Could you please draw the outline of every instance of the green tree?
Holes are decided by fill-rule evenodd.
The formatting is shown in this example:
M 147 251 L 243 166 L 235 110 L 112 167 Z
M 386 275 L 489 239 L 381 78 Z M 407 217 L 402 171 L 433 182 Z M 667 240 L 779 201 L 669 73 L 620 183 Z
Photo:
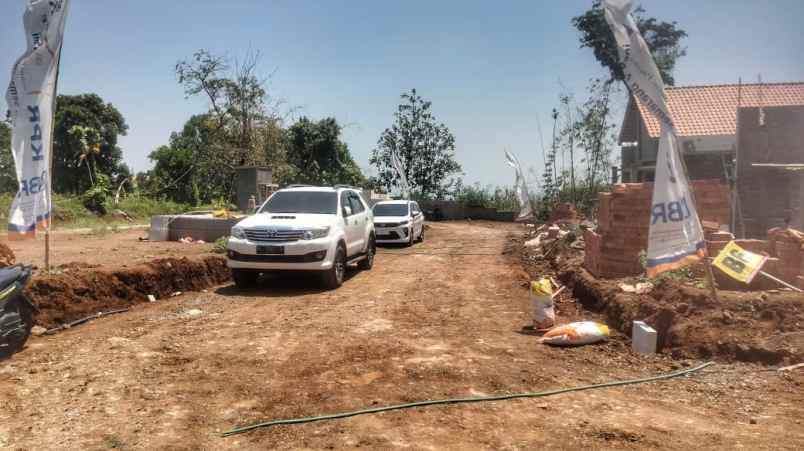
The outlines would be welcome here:
M 127 133 L 128 127 L 121 113 L 111 103 L 105 103 L 97 94 L 84 94 L 74 96 L 58 95 L 55 118 L 53 164 L 53 188 L 56 192 L 80 194 L 92 187 L 94 174 L 102 175 L 111 180 L 116 179 L 122 170 L 122 151 L 118 145 L 118 137 Z M 87 158 L 91 158 L 94 168 L 87 170 Z
M 228 197 L 231 190 L 234 171 L 230 161 L 222 161 L 226 156 L 221 152 L 215 152 L 221 149 L 215 142 L 215 125 L 208 114 L 192 116 L 185 124 L 181 132 L 172 133 L 168 144 L 161 146 L 152 152 L 148 157 L 156 164 L 149 176 L 158 182 L 149 184 L 147 178 L 141 183 L 150 189 L 152 194 L 166 197 L 174 201 L 196 205 L 207 203 L 222 197 Z
M 367 182 L 359 167 L 352 158 L 347 144 L 340 140 L 341 127 L 334 118 L 327 118 L 317 121 L 312 121 L 306 117 L 302 117 L 287 129 L 287 160 L 292 169 L 292 181 L 298 183 L 304 183 L 330 185 L 337 184 L 348 184 L 356 186 L 364 186 Z
M 674 86 L 673 70 L 678 59 L 686 54 L 686 50 L 679 42 L 688 35 L 675 21 L 671 22 L 660 21 L 656 18 L 646 17 L 644 8 L 639 7 L 634 10 L 634 17 L 637 26 L 642 34 L 649 49 L 655 60 L 665 84 Z M 616 42 L 604 15 L 601 0 L 594 0 L 591 8 L 582 14 L 572 19 L 572 24 L 580 33 L 581 48 L 591 48 L 594 52 L 595 57 L 601 65 L 609 71 L 611 80 L 622 81 L 624 77 L 623 69 L 618 56 Z
M 226 57 L 214 55 L 208 51 L 202 49 L 193 54 L 191 59 L 177 62 L 175 72 L 179 82 L 183 86 L 187 97 L 201 96 L 206 98 L 209 104 L 208 118 L 210 119 L 214 133 L 212 137 L 226 154 L 228 160 L 236 164 L 265 164 L 265 131 L 272 126 L 281 125 L 281 119 L 278 111 L 282 102 L 271 97 L 267 90 L 267 80 L 259 77 L 257 73 L 259 60 L 259 54 L 249 52 L 243 60 L 232 63 Z
M 340 140 L 341 127 L 334 118 L 329 118 L 316 122 L 303 117 L 286 130 L 283 126 L 284 118 L 280 112 L 283 101 L 270 97 L 266 80 L 258 75 L 259 54 L 249 53 L 243 60 L 231 62 L 227 57 L 215 55 L 206 50 L 198 50 L 190 59 L 177 62 L 175 73 L 187 97 L 200 96 L 207 100 L 209 109 L 205 114 L 192 117 L 180 133 L 171 134 L 170 143 L 155 150 L 150 156 L 156 165 L 148 177 L 158 182 L 143 179 L 143 185 L 159 186 L 159 192 L 176 201 L 196 204 L 233 198 L 234 194 L 235 168 L 242 165 L 266 165 L 272 168 L 274 181 L 280 184 L 295 182 L 300 183 L 325 184 L 343 183 L 362 185 L 365 179 L 351 156 L 347 145 Z
M 461 167 L 455 158 L 455 138 L 445 125 L 437 122 L 431 111 L 432 103 L 421 98 L 413 88 L 412 90 L 401 95 L 402 102 L 394 115 L 394 123 L 381 134 L 376 147 L 372 152 L 370 163 L 378 169 L 378 179 L 389 191 L 399 184 L 399 176 L 393 168 L 392 157 L 395 153 L 400 161 L 411 190 L 416 195 L 423 198 L 443 197 L 449 195 L 454 189 L 458 180 L 454 176 L 461 175 Z
M 0 193 L 16 192 L 19 186 L 16 176 L 16 172 L 14 160 L 11 151 L 11 127 L 4 122 L 0 121 Z

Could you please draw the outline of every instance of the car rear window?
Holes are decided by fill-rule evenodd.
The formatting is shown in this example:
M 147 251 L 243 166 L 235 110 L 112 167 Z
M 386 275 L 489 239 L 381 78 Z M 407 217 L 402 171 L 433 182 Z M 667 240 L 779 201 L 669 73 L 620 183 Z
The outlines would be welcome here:
M 373 210 L 374 216 L 408 216 L 408 204 L 379 204 L 374 206 Z
M 333 192 L 293 191 L 278 191 L 263 205 L 259 212 L 262 213 L 280 213 L 337 214 L 337 194 Z

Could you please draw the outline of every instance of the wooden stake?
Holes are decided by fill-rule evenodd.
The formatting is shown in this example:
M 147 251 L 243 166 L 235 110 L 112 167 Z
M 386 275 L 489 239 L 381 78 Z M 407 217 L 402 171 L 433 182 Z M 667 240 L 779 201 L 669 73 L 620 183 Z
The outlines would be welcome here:
M 710 294 L 715 301 L 719 301 L 715 284 L 713 272 L 710 259 L 708 258 L 704 258 L 704 262 L 707 274 L 707 277 L 710 288 Z
M 804 293 L 804 290 L 802 290 L 794 286 L 767 273 L 763 271 L 759 271 L 759 275 L 760 274 L 770 279 L 797 292 Z

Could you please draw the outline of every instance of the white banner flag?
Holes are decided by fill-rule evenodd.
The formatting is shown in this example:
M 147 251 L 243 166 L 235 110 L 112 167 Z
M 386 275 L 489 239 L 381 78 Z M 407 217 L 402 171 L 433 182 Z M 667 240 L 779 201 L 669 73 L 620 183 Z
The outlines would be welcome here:
M 517 158 L 513 154 L 506 150 L 505 154 L 508 165 L 515 169 L 515 184 L 514 186 L 520 208 L 520 212 L 517 218 L 518 221 L 526 219 L 532 216 L 532 210 L 527 189 L 526 181 L 522 171 L 521 166 Z
M 11 80 L 6 96 L 12 128 L 12 148 L 20 190 L 12 203 L 9 222 L 9 239 L 34 236 L 37 227 L 45 227 L 50 219 L 51 207 L 50 170 L 53 111 L 58 65 L 68 5 L 68 0 L 27 0 L 23 19 L 27 42 L 27 50 L 16 62 L 12 71 Z
M 399 183 L 401 191 L 402 197 L 407 200 L 409 197 L 409 185 L 405 173 L 404 168 L 396 152 L 394 150 L 391 154 L 392 165 L 399 178 Z
M 658 118 L 661 124 L 661 129 L 656 166 L 647 255 L 647 273 L 650 278 L 660 273 L 692 264 L 705 257 L 704 235 L 681 159 L 675 128 L 665 100 L 664 85 L 657 67 L 630 13 L 633 5 L 631 0 L 604 0 L 605 16 L 617 42 L 619 56 L 624 68 L 625 81 L 631 93 Z

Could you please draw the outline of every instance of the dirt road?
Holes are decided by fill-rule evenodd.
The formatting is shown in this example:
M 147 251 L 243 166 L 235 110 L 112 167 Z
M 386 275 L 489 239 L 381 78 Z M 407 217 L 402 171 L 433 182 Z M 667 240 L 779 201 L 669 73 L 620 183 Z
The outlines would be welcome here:
M 51 337 L 33 338 L 26 350 L 0 366 L 0 448 L 17 449 L 437 449 L 639 449 L 801 449 L 804 444 L 804 378 L 801 371 L 780 375 L 755 365 L 719 365 L 694 378 L 536 399 L 419 409 L 295 426 L 282 426 L 226 438 L 218 434 L 232 427 L 261 420 L 303 416 L 428 399 L 543 390 L 655 374 L 697 363 L 632 355 L 624 338 L 616 336 L 605 344 L 572 349 L 551 348 L 537 344 L 535 337 L 520 331 L 529 320 L 526 276 L 514 257 L 504 253 L 512 227 L 470 223 L 434 223 L 425 243 L 409 248 L 384 249 L 371 272 L 355 272 L 340 290 L 322 293 L 308 277 L 266 280 L 261 288 L 246 292 L 228 286 L 139 306 L 122 315 L 105 318 Z M 562 321 L 585 315 L 570 298 L 558 304 Z
M 194 256 L 209 252 L 212 248 L 213 244 L 185 244 L 177 242 L 155 242 L 141 241 L 140 238 L 147 237 L 147 230 L 140 228 L 132 228 L 115 232 L 60 231 L 53 233 L 51 239 L 51 263 L 57 269 L 63 265 L 79 262 L 85 267 L 96 267 L 106 269 L 123 268 L 150 261 L 156 258 Z M 44 235 L 40 233 L 35 240 L 2 241 L 10 247 L 16 256 L 16 261 L 34 265 L 44 269 Z

